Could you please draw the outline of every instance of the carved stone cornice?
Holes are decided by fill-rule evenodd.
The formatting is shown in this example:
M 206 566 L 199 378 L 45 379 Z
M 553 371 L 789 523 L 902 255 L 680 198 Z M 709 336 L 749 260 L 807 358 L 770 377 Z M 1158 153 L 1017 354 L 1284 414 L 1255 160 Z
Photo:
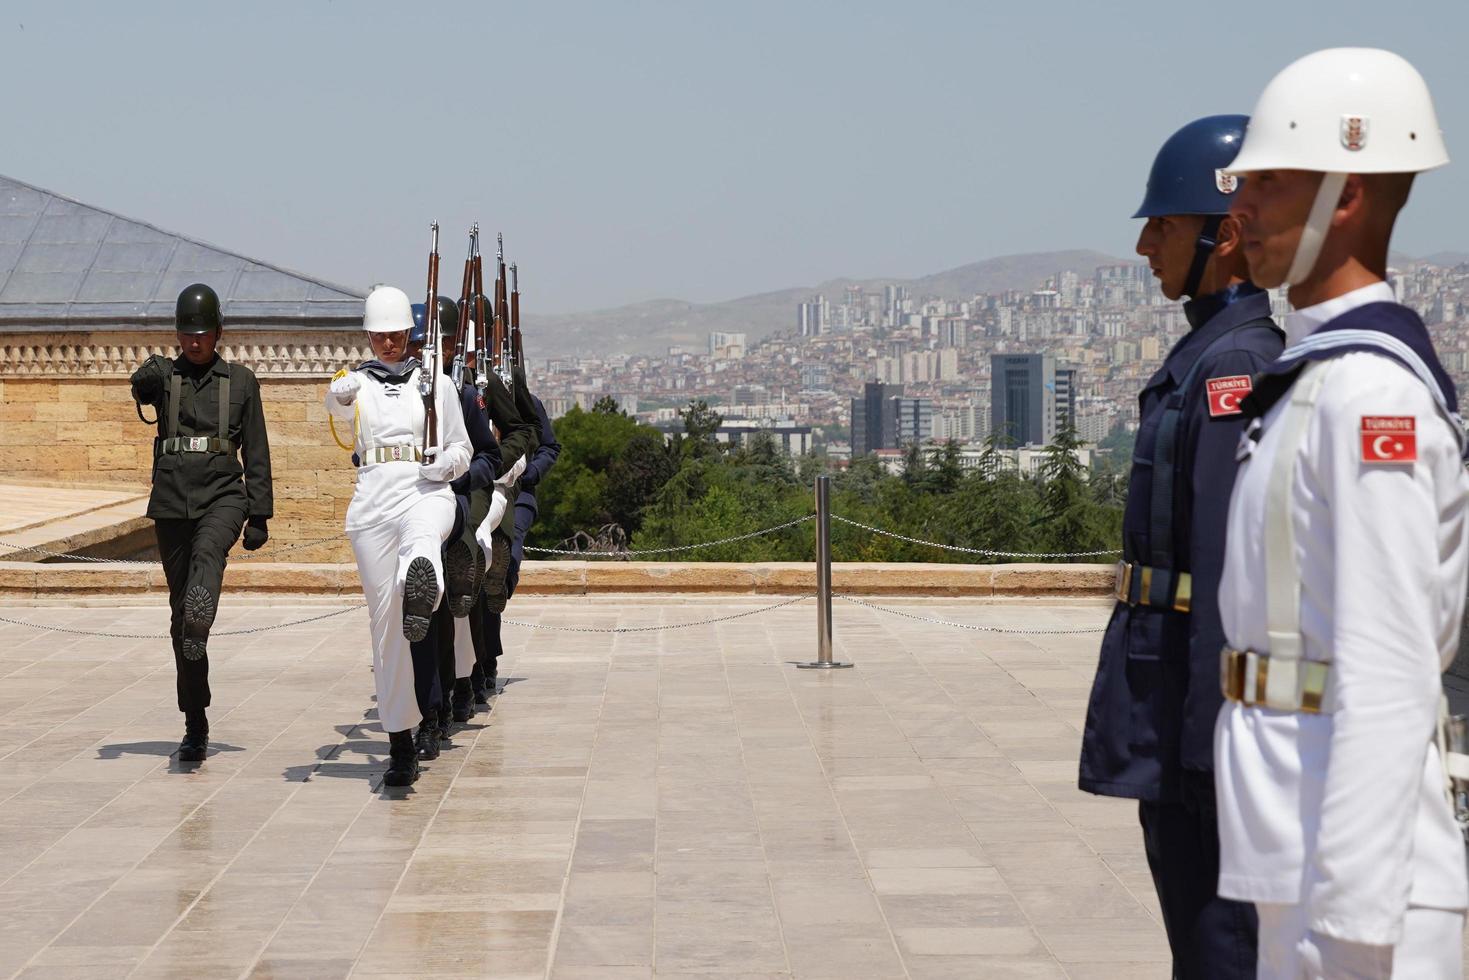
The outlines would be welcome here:
M 48 333 L 0 333 L 0 378 L 127 378 L 150 354 L 177 355 L 177 347 L 170 332 L 74 332 Z M 296 336 L 284 331 L 227 330 L 220 348 L 221 357 L 251 368 L 260 378 L 327 378 L 343 367 L 355 366 L 372 356 L 363 331 L 314 331 Z

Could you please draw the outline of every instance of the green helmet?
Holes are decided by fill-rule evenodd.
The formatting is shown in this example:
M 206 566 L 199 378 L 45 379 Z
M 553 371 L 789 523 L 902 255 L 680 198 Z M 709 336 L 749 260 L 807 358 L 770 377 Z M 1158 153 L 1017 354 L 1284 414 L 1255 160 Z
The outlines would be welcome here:
M 201 283 L 196 283 L 186 287 L 178 296 L 176 307 L 176 332 L 188 334 L 203 334 L 222 328 L 223 323 L 219 299 L 213 288 Z

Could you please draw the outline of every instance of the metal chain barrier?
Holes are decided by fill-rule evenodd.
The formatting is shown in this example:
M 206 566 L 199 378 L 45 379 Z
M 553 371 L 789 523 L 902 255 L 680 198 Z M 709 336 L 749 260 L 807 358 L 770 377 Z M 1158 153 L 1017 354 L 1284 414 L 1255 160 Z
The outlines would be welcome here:
M 63 558 L 84 563 L 152 566 L 161 565 L 159 561 L 109 558 L 88 556 L 79 554 L 49 551 L 38 547 L 14 545 L 8 542 L 0 541 L 0 547 L 14 552 L 29 553 L 51 558 Z M 340 534 L 335 534 L 327 537 L 296 543 L 273 549 L 267 552 L 248 552 L 229 557 L 229 561 L 241 561 L 269 559 L 285 553 L 342 539 Z
M 535 630 L 554 632 L 600 634 L 634 634 L 660 632 L 715 624 L 741 619 L 786 607 L 814 597 L 811 593 L 766 606 L 706 619 L 681 623 L 636 627 L 584 627 L 554 626 L 501 618 L 504 624 Z M 146 634 L 80 630 L 68 627 L 39 624 L 0 616 L 0 623 L 78 636 L 120 639 L 171 639 L 170 634 Z M 211 632 L 211 637 L 253 635 L 317 622 L 365 609 L 366 603 L 361 604 L 310 617 L 266 626 Z
M 1028 553 L 969 548 L 915 538 L 882 529 L 834 514 L 829 519 L 851 526 L 859 528 L 878 535 L 914 544 L 932 547 L 952 552 L 979 555 L 984 557 L 1047 559 L 1112 556 L 1121 554 L 1120 550 L 1108 550 L 1073 552 L 1041 553 Z
M 79 630 L 68 627 L 45 625 L 0 616 L 0 623 L 25 627 L 41 631 L 50 631 L 80 636 L 125 639 L 171 639 L 170 634 L 145 634 Z M 364 609 L 367 605 L 364 603 L 314 616 L 272 625 L 223 631 L 211 631 L 211 637 L 250 635 L 313 623 Z
M 929 624 L 945 626 L 978 632 L 1024 635 L 1063 635 L 1096 634 L 1105 632 L 1105 628 L 1053 629 L 1033 629 L 1009 627 L 998 627 L 963 623 L 922 616 L 904 611 L 885 607 L 849 595 L 836 594 L 832 597 L 849 603 L 892 615 Z
M 592 634 L 634 634 L 660 632 L 716 624 L 741 619 L 786 607 L 815 597 L 814 594 L 804 594 L 767 606 L 707 619 L 674 624 L 638 627 L 585 627 L 551 626 L 501 618 L 504 624 L 544 631 Z
M 775 533 L 816 519 L 816 514 L 810 514 L 773 527 L 703 543 L 662 548 L 640 549 L 627 549 L 615 551 L 579 551 L 573 550 L 524 546 L 523 550 L 529 552 L 580 557 L 628 557 L 644 555 L 679 553 L 747 540 Z

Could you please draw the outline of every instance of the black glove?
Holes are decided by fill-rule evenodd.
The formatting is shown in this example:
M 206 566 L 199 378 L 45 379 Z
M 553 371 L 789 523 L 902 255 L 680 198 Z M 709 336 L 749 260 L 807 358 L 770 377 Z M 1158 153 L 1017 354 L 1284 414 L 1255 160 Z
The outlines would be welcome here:
M 173 365 L 168 358 L 156 354 L 149 357 L 132 375 L 131 382 L 135 398 L 140 402 L 147 404 L 155 404 L 161 395 L 164 381 L 172 373 Z
M 244 550 L 249 551 L 255 551 L 264 545 L 269 537 L 267 525 L 267 518 L 261 517 L 250 517 L 243 534 Z

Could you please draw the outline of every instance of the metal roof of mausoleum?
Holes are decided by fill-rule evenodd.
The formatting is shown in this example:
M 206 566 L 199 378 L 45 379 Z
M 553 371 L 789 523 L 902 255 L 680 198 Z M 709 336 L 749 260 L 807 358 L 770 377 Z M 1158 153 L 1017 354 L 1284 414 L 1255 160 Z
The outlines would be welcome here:
M 0 330 L 124 329 L 157 322 L 172 322 L 178 291 L 194 282 L 205 282 L 220 294 L 227 325 L 331 329 L 357 326 L 361 324 L 363 294 L 171 232 L 63 196 L 8 177 L 0 176 Z

